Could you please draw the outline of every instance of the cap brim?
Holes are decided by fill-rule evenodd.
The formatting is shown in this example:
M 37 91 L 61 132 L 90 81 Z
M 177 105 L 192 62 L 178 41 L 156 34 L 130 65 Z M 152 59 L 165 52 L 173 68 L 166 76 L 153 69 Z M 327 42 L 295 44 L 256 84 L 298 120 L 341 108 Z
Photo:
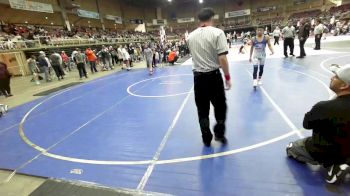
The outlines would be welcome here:
M 341 67 L 337 64 L 332 64 L 329 69 L 331 70 L 329 71 L 331 71 L 335 74 L 337 74 L 337 72 L 340 68 Z

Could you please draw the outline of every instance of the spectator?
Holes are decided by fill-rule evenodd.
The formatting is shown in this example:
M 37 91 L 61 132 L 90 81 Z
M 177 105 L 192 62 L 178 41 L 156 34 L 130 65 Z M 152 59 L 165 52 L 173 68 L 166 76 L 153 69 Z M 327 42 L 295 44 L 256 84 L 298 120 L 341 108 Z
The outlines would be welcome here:
M 58 79 L 59 80 L 64 79 L 64 73 L 62 69 L 62 62 L 63 62 L 61 57 L 58 53 L 54 52 L 55 53 L 51 54 L 50 58 L 52 67 L 53 68 L 56 75 Z
M 39 75 L 40 71 L 37 65 L 36 58 L 33 54 L 27 61 L 29 67 L 33 75 L 33 78 L 36 84 L 39 85 L 40 83 L 39 79 Z
M 6 63 L 0 62 L 0 92 L 6 97 L 14 96 L 11 94 L 10 81 L 12 74 L 8 71 Z
M 174 65 L 174 64 L 178 59 L 177 52 L 176 54 L 176 49 L 173 49 L 172 53 L 171 51 L 168 58 L 169 63 L 173 65 Z
M 130 64 L 130 56 L 127 50 L 127 49 L 128 48 L 126 44 L 125 47 L 122 47 L 122 51 L 123 59 L 124 63 L 126 66 L 127 71 L 131 70 L 130 66 L 129 62 Z
M 318 102 L 309 112 L 305 114 L 303 125 L 305 129 L 313 129 L 312 136 L 290 143 L 286 150 L 288 156 L 301 162 L 308 163 L 315 165 L 321 165 L 328 170 L 326 181 L 331 184 L 340 182 L 350 170 L 350 105 L 350 65 L 339 68 L 334 68 L 335 76 L 333 76 L 331 80 L 330 89 L 336 93 L 337 97 L 333 100 Z
M 49 70 L 51 66 L 51 64 L 46 56 L 45 52 L 41 51 L 40 50 L 38 59 L 39 67 L 41 72 L 44 72 L 45 76 L 46 83 L 47 82 L 51 82 L 52 80 L 50 75 Z
M 66 51 L 62 51 L 61 53 L 61 57 L 63 61 L 63 65 L 64 69 L 68 69 L 68 71 L 71 71 L 70 62 L 69 62 L 70 60 L 68 56 L 65 52 Z
M 77 49 L 77 52 L 74 57 L 74 60 L 77 65 L 77 66 L 79 73 L 80 78 L 81 80 L 83 76 L 86 78 L 88 78 L 85 67 L 85 58 L 83 54 L 82 54 L 80 49 Z
M 95 71 L 95 73 L 98 72 L 96 68 L 96 62 L 97 58 L 95 54 L 92 50 L 91 48 L 87 48 L 86 52 L 87 58 L 89 62 L 92 75 Z
M 277 45 L 275 44 L 279 45 L 279 41 L 281 33 L 281 32 L 278 26 L 277 25 L 274 31 L 273 30 L 274 41 L 275 39 L 274 45 Z

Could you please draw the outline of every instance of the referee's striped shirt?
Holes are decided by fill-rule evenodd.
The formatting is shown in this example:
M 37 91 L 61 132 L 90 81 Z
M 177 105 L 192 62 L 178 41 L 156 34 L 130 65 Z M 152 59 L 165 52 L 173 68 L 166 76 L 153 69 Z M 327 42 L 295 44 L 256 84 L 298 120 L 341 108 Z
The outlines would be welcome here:
M 295 29 L 292 25 L 291 27 L 287 26 L 282 29 L 282 33 L 284 36 L 284 38 L 294 38 L 295 34 Z
M 187 42 L 192 55 L 193 67 L 193 72 L 207 72 L 215 70 L 221 67 L 219 63 L 218 56 L 224 54 L 228 54 L 228 49 L 226 37 L 224 31 L 214 27 L 208 26 L 206 27 L 200 27 L 195 30 L 189 34 Z

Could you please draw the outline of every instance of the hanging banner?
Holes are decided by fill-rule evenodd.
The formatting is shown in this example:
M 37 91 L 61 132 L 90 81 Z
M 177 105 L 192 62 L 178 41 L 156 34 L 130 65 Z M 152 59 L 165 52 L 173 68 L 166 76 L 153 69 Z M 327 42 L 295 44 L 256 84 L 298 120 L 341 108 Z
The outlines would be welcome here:
M 250 9 L 246 9 L 244 10 L 240 10 L 236 11 L 228 12 L 225 13 L 225 18 L 230 18 L 242 16 L 250 15 Z
M 298 5 L 306 3 L 306 0 L 293 0 L 294 5 Z
M 163 19 L 153 19 L 153 25 L 166 25 L 167 24 L 167 20 Z
M 85 10 L 77 9 L 77 12 L 78 16 L 86 18 L 100 19 L 99 14 L 100 13 Z
M 118 16 L 116 16 L 115 19 L 115 23 L 118 24 L 123 24 L 123 22 L 122 17 Z
M 192 18 L 181 18 L 177 19 L 177 22 L 180 23 L 188 23 L 195 22 L 195 21 L 194 17 L 190 17 Z
M 17 9 L 30 11 L 41 12 L 50 13 L 54 13 L 52 5 L 50 4 L 41 3 L 37 2 L 22 0 L 9 0 L 10 7 L 14 9 Z
M 144 23 L 142 19 L 132 19 L 128 21 L 132 24 L 143 24 Z
M 115 21 L 116 24 L 122 24 L 122 18 L 119 16 L 109 15 L 105 15 L 105 17 L 106 19 Z
M 268 7 L 263 7 L 257 8 L 257 12 L 264 12 L 276 10 L 276 6 L 270 6 Z

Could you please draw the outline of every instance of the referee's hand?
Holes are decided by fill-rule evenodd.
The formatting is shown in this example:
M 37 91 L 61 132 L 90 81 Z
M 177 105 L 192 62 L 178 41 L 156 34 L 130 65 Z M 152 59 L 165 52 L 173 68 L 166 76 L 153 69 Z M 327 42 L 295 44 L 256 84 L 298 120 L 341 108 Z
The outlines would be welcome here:
M 226 86 L 225 90 L 230 90 L 232 85 L 231 80 L 226 80 L 225 84 L 226 82 Z

